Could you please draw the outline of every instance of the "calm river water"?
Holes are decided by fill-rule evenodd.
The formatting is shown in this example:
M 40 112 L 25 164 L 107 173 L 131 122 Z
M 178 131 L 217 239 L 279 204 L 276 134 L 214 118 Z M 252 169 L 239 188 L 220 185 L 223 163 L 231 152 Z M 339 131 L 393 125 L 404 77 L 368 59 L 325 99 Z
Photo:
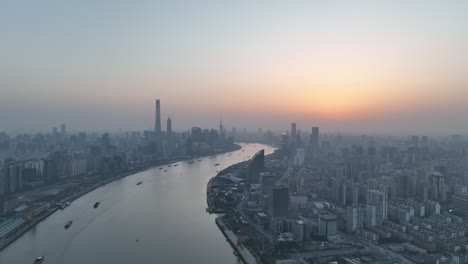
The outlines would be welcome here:
M 234 151 L 231 155 L 221 154 L 211 159 L 207 157 L 192 164 L 185 161 L 177 163 L 177 167 L 166 167 L 167 172 L 154 168 L 134 174 L 99 188 L 79 198 L 63 211 L 57 211 L 0 252 L 0 264 L 31 264 L 37 256 L 45 256 L 44 264 L 96 264 L 109 263 L 116 264 L 139 263 L 201 263 L 206 264 L 233 263 L 242 263 L 233 254 L 233 250 L 215 223 L 216 215 L 206 214 L 206 185 L 210 178 L 216 175 L 217 171 L 249 158 L 261 149 L 265 149 L 265 154 L 273 153 L 274 148 L 259 144 L 241 144 L 244 151 Z M 68 230 L 64 230 L 64 223 L 73 219 L 73 224 Z M 92 205 L 97 201 L 101 201 L 100 206 L 95 210 Z M 142 185 L 135 185 L 142 180 Z M 214 165 L 220 163 L 219 167 Z

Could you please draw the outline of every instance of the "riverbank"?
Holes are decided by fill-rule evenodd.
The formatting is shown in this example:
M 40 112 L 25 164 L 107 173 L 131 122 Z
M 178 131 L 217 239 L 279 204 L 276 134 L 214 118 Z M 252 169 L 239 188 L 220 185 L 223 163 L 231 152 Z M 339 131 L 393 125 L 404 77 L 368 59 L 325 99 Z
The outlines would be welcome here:
M 208 207 L 207 212 L 214 213 L 227 213 L 236 219 L 235 223 L 252 227 L 254 231 L 249 231 L 248 237 L 261 237 L 266 241 L 272 241 L 273 237 L 264 231 L 262 226 L 257 226 L 243 210 L 245 202 L 249 200 L 249 194 L 248 189 L 249 187 L 245 181 L 246 173 L 249 169 L 250 160 L 246 160 L 232 165 L 220 171 L 213 177 L 209 181 L 207 185 L 207 201 Z M 232 247 L 237 253 L 244 263 L 257 263 L 257 259 L 260 254 L 252 248 L 247 248 L 242 245 L 238 246 L 236 234 L 230 229 L 238 230 L 238 226 L 232 225 L 228 218 L 224 215 L 216 219 L 216 223 Z M 278 162 L 275 157 L 275 151 L 264 156 L 266 164 L 273 164 Z
M 255 258 L 246 247 L 240 246 L 237 245 L 237 237 L 233 231 L 227 228 L 227 227 L 223 220 L 222 221 L 223 216 L 216 218 L 216 223 L 219 228 L 223 234 L 226 238 L 226 239 L 231 245 L 233 249 L 237 252 L 237 256 L 246 264 L 256 264 L 258 263 Z
M 120 173 L 118 175 L 108 178 L 102 179 L 95 183 L 75 193 L 72 193 L 70 196 L 60 199 L 59 204 L 66 204 L 67 202 L 71 202 L 95 190 L 112 182 L 126 177 L 130 175 L 148 170 L 155 167 L 162 166 L 188 160 L 194 159 L 196 157 L 180 157 L 178 158 L 163 161 L 153 162 L 143 165 L 142 166 L 132 170 Z M 60 207 L 56 205 L 52 205 L 49 209 L 41 214 L 36 218 L 25 225 L 18 228 L 14 233 L 3 239 L 0 239 L 0 252 L 9 245 L 19 238 L 29 230 L 46 218 L 56 212 Z M 217 155 L 234 151 L 238 150 L 242 148 L 240 145 L 235 144 L 233 147 L 221 152 L 211 153 L 200 157 L 206 158 L 210 156 Z
M 209 179 L 225 168 L 246 160 L 263 147 L 268 154 L 273 151 L 269 147 L 258 144 L 240 144 L 243 150 L 222 154 L 212 158 L 206 157 L 175 163 L 179 166 L 161 166 L 121 179 L 89 193 L 74 201 L 63 211 L 56 212 L 0 252 L 0 263 L 32 263 L 37 256 L 45 256 L 47 264 L 74 264 L 87 263 L 91 264 L 112 263 L 118 264 L 133 263 L 193 263 L 216 264 L 220 263 L 233 264 L 244 263 L 233 252 L 234 250 L 214 221 L 219 215 L 205 213 L 206 202 L 205 191 Z M 237 228 L 233 227 L 230 219 L 224 218 L 225 225 L 237 235 Z M 76 191 L 68 192 L 68 196 L 82 190 L 79 186 L 68 184 Z M 173 254 L 174 245 L 183 251 L 183 254 Z M 74 221 L 70 229 L 64 229 L 64 225 L 70 220 Z M 102 202 L 95 210 L 93 205 L 97 200 Z M 96 180 L 84 187 L 95 185 Z M 257 257 L 250 248 L 248 250 Z M 243 234 L 242 239 L 248 239 Z M 141 181 L 141 186 L 136 184 Z
M 47 212 L 43 213 L 40 215 L 30 223 L 18 229 L 15 234 L 8 238 L 3 240 L 0 244 L 0 251 L 7 247 L 9 245 L 39 223 L 46 218 L 54 213 L 59 209 L 57 208 L 52 208 L 47 210 Z

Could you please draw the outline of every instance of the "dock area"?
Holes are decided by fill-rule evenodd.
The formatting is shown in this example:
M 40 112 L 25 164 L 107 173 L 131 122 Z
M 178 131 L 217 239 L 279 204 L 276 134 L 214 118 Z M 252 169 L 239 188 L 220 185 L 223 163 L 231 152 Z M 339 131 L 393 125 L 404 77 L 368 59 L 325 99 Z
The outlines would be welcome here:
M 228 229 L 222 219 L 222 217 L 218 217 L 217 219 L 216 217 L 216 223 L 222 232 L 233 248 L 238 254 L 239 257 L 244 263 L 249 264 L 256 264 L 258 263 L 254 256 L 251 253 L 246 247 L 239 248 L 236 244 L 237 240 L 237 236 L 236 235 L 232 230 Z

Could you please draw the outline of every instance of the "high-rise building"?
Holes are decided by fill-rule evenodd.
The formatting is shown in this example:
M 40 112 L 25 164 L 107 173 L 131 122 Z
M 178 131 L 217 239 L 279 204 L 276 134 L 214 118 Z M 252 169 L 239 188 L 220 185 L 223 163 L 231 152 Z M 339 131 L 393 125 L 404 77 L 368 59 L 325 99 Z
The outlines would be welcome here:
M 464 184 L 467 188 L 468 186 L 468 171 L 466 168 L 463 177 L 464 175 Z
M 167 134 L 168 136 L 172 134 L 172 122 L 170 116 L 167 120 Z
M 296 165 L 300 165 L 304 164 L 305 158 L 305 152 L 304 148 L 297 148 L 294 157 L 294 164 Z
M 290 140 L 291 140 L 290 144 L 293 146 L 297 145 L 296 144 L 296 140 L 297 132 L 296 123 L 291 123 L 291 136 Z
M 432 180 L 432 198 L 436 200 L 446 201 L 447 199 L 447 188 L 444 175 L 438 172 L 433 172 L 431 176 Z
M 337 235 L 336 220 L 337 220 L 336 215 L 328 213 L 323 213 L 319 215 L 319 234 L 320 236 L 324 236 L 328 238 L 335 236 Z
M 273 193 L 273 189 L 275 186 L 276 179 L 273 175 L 265 173 L 262 173 L 261 180 L 261 188 L 263 200 L 263 205 L 264 209 L 269 209 L 270 203 Z
M 261 178 L 261 185 L 262 195 L 264 196 L 268 196 L 271 198 L 273 190 L 275 186 L 276 180 L 274 176 L 274 175 L 269 174 L 265 173 L 261 173 L 264 174 Z
M 2 193 L 5 194 L 13 193 L 23 189 L 23 175 L 24 163 L 19 162 L 13 159 L 5 159 L 4 166 L 0 174 L 1 179 L 0 180 L 0 185 L 3 190 L 0 190 L 0 196 Z
M 398 175 L 396 179 L 397 183 L 397 189 L 396 187 L 397 194 L 399 198 L 409 198 L 411 195 L 411 179 L 410 175 L 404 173 L 399 175 Z
M 220 144 L 221 145 L 224 139 L 224 128 L 222 124 L 222 120 L 220 120 L 219 129 L 219 131 L 218 136 L 219 136 L 218 140 L 218 144 Z
M 260 174 L 264 169 L 264 150 L 260 150 L 253 156 L 248 167 L 247 172 L 247 182 L 250 184 L 259 184 L 260 182 Z
M 381 192 L 377 190 L 369 190 L 367 194 L 367 204 L 372 205 L 378 206 L 378 213 L 377 217 L 378 217 L 377 221 L 380 223 L 388 218 L 388 195 L 383 192 Z
M 468 194 L 464 193 L 462 194 L 458 194 L 454 195 L 452 199 L 454 211 L 460 214 L 462 214 L 468 216 Z
M 202 139 L 202 129 L 199 127 L 192 127 L 191 130 L 191 138 L 193 142 L 200 142 Z
M 158 98 L 155 103 L 156 108 L 155 125 L 155 132 L 158 137 L 161 133 L 161 118 L 160 105 L 160 101 Z
M 424 183 L 420 183 L 418 184 L 417 184 L 415 189 L 416 193 L 416 196 L 419 200 L 424 202 L 428 200 L 429 198 L 429 189 L 430 189 L 428 185 Z
M 353 206 L 347 206 L 346 230 L 348 233 L 352 233 L 359 229 L 363 227 L 364 223 L 364 208 L 356 204 L 351 205 Z
M 269 207 L 270 211 L 270 216 L 273 217 L 286 217 L 288 216 L 289 208 L 289 189 L 286 187 L 276 187 L 278 188 L 273 188 L 272 193 L 272 199 L 270 199 L 271 206 Z
M 45 182 L 48 183 L 52 183 L 62 179 L 65 173 L 64 165 L 65 161 L 64 154 L 62 151 L 56 151 L 54 152 L 49 154 L 48 158 L 44 159 L 44 170 Z
M 440 214 L 441 207 L 439 203 L 435 201 L 427 200 L 429 201 L 424 202 L 425 210 L 425 215 L 428 216 L 435 214 Z M 453 200 L 454 206 L 454 208 L 456 208 L 456 204 L 455 206 L 456 200 Z M 459 211 L 457 210 L 456 210 L 457 212 Z
M 295 236 L 295 237 L 298 241 L 302 241 L 309 240 L 310 238 L 310 234 L 311 224 L 309 221 L 303 220 L 295 220 L 291 225 L 292 232 Z
M 66 135 L 66 128 L 65 124 L 61 124 L 61 135 L 64 136 Z
M 319 127 L 312 127 L 311 142 L 312 151 L 315 153 L 318 152 L 319 148 Z
M 379 210 L 379 206 L 375 205 L 368 204 L 366 205 L 365 218 L 365 225 L 366 227 L 370 227 L 377 226 L 382 224 L 382 219 L 380 216 Z
M 7 193 L 6 188 L 6 175 L 5 170 L 4 168 L 0 166 L 0 197 L 1 197 Z

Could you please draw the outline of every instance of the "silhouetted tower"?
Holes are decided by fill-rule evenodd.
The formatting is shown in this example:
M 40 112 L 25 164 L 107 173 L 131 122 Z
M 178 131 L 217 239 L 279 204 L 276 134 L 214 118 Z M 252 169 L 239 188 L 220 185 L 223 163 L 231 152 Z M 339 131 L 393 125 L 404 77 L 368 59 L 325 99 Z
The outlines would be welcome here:
M 61 135 L 64 136 L 65 136 L 66 132 L 66 128 L 65 124 L 61 124 Z
M 291 146 L 295 147 L 296 145 L 296 138 L 297 132 L 296 123 L 291 123 L 291 133 L 290 140 L 291 140 L 290 142 Z
M 312 151 L 315 153 L 318 152 L 319 146 L 319 127 L 312 127 L 311 142 Z
M 171 135 L 172 133 L 172 122 L 170 116 L 167 120 L 167 135 Z
M 155 125 L 155 132 L 158 137 L 161 133 L 161 118 L 160 105 L 160 101 L 161 100 L 157 99 L 155 104 L 156 108 Z
M 222 142 L 223 134 L 223 128 L 222 121 L 220 118 L 219 133 L 219 144 L 223 143 Z

